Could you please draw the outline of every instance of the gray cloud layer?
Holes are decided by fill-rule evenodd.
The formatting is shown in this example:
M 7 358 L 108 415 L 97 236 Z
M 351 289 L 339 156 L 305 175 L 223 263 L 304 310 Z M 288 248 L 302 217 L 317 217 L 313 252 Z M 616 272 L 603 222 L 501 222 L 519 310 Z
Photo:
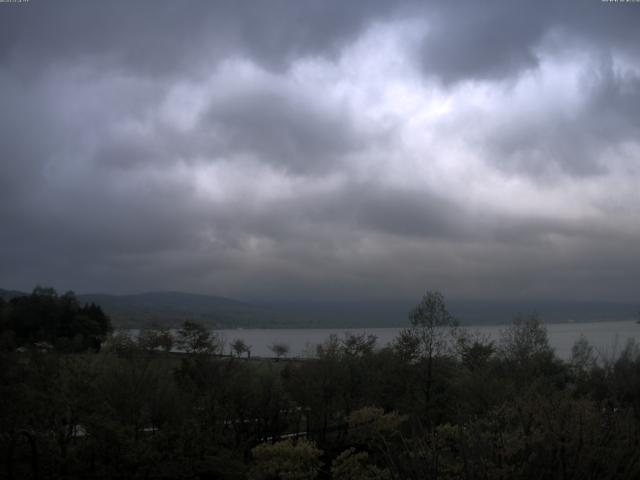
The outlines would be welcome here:
M 84 291 L 187 290 L 243 297 L 286 296 L 417 296 L 424 288 L 437 288 L 457 297 L 552 297 L 634 299 L 634 286 L 640 278 L 640 136 L 640 4 L 592 2 L 259 2 L 31 2 L 0 5 L 0 286 L 25 289 L 38 282 Z

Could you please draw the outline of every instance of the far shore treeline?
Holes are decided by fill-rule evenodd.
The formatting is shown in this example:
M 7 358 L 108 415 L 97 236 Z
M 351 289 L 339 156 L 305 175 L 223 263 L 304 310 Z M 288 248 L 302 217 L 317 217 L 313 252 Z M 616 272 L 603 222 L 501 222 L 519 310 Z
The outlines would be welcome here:
M 53 349 L 63 352 L 78 352 L 90 350 L 97 351 L 112 329 L 110 318 L 104 313 L 101 307 L 93 303 L 81 305 L 72 291 L 59 296 L 53 288 L 36 287 L 30 296 L 16 296 L 6 301 L 0 298 L 0 345 L 6 350 L 22 347 L 35 347 L 46 350 Z
M 121 295 L 90 293 L 73 295 L 80 305 L 98 304 L 111 321 L 114 329 L 143 329 L 154 326 L 177 328 L 186 320 L 198 323 L 210 329 L 277 329 L 281 328 L 296 329 L 308 328 L 327 329 L 404 328 L 407 323 L 407 313 L 415 302 L 415 298 L 377 298 L 344 300 L 282 299 L 275 298 L 249 301 L 209 295 L 167 291 L 152 291 L 142 293 Z M 486 299 L 482 300 L 460 299 L 447 301 L 448 310 L 465 325 L 508 325 L 518 313 L 536 311 L 547 323 L 627 321 L 637 318 L 640 307 L 637 303 L 590 300 L 549 299 Z M 16 297 L 30 296 L 27 292 L 0 289 L 0 299 L 7 301 Z
M 287 360 L 287 345 L 273 345 L 274 359 L 251 358 L 251 347 L 238 340 L 231 343 L 233 355 L 223 356 L 218 335 L 196 321 L 184 321 L 176 332 L 162 326 L 146 329 L 134 338 L 125 332 L 112 332 L 111 321 L 98 304 L 81 304 L 73 293 L 58 295 L 53 289 L 37 287 L 32 294 L 0 301 L 0 479 L 149 479 L 348 480 L 631 479 L 640 478 L 640 345 L 633 339 L 615 355 L 601 357 L 583 337 L 574 344 L 570 361 L 559 360 L 550 346 L 544 324 L 537 315 L 518 316 L 496 341 L 460 327 L 439 292 L 428 291 L 407 316 L 409 324 L 389 346 L 380 347 L 375 336 L 360 334 L 331 335 L 309 359 Z

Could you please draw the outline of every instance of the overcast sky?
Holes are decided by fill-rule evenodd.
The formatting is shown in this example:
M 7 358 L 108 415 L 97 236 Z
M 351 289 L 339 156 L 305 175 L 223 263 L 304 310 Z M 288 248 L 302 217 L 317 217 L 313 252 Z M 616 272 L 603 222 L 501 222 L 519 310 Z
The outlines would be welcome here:
M 0 288 L 31 289 L 37 282 L 65 290 L 124 293 L 166 289 L 248 298 L 411 298 L 435 288 L 454 298 L 550 298 L 636 300 L 640 277 L 640 3 L 515 1 L 423 2 L 317 0 L 220 1 L 34 1 L 0 4 Z

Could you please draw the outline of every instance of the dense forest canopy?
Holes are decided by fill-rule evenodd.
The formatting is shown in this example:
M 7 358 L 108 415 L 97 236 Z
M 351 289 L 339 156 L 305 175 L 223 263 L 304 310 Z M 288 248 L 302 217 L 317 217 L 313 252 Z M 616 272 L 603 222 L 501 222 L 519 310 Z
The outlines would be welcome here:
M 70 291 L 60 296 L 53 288 L 36 287 L 29 296 L 17 296 L 6 301 L 0 298 L 0 341 L 5 349 L 38 346 L 45 349 L 53 348 L 63 351 L 75 351 L 98 350 L 108 334 L 112 331 L 111 322 L 100 306 L 93 304 L 80 305 L 74 293 Z
M 331 337 L 317 348 L 315 357 L 306 359 L 254 359 L 244 355 L 251 346 L 234 343 L 234 355 L 222 356 L 220 338 L 196 323 L 187 322 L 174 334 L 165 328 L 148 329 L 135 337 L 119 332 L 98 352 L 75 353 L 33 350 L 0 352 L 0 474 L 6 478 L 122 479 L 377 480 L 406 479 L 640 479 L 640 347 L 633 340 L 615 356 L 600 357 L 584 338 L 575 343 L 571 360 L 560 361 L 549 346 L 545 325 L 534 315 L 519 317 L 495 342 L 456 325 L 440 295 L 429 291 L 409 316 L 411 323 L 392 344 L 381 349 L 373 336 L 348 334 Z M 47 313 L 58 331 L 36 326 L 16 339 L 62 339 L 65 298 L 50 292 L 34 292 L 28 312 Z M 173 343 L 186 346 L 185 353 L 171 353 Z M 35 308 L 44 305 L 55 309 L 51 312 Z

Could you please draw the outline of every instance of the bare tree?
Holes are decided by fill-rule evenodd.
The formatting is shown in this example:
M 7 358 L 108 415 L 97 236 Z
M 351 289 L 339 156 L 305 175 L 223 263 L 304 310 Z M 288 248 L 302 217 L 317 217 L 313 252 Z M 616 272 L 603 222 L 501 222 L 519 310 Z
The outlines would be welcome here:
M 218 351 L 220 346 L 218 337 L 202 325 L 196 322 L 188 321 L 184 321 L 181 327 L 178 331 L 177 339 L 176 343 L 178 347 L 188 353 L 214 353 Z
M 436 291 L 427 291 L 418 305 L 410 312 L 409 317 L 411 328 L 402 330 L 395 346 L 396 351 L 407 360 L 415 362 L 424 362 L 426 369 L 424 376 L 424 385 L 427 407 L 430 403 L 433 378 L 433 365 L 436 358 L 444 354 L 449 349 L 449 341 L 452 337 L 452 329 L 457 326 L 457 322 L 447 309 L 443 295 Z
M 277 359 L 279 359 L 288 355 L 290 349 L 288 345 L 284 343 L 278 342 L 277 342 L 268 347 L 274 354 L 275 354 Z
M 547 330 L 541 319 L 535 312 L 526 316 L 519 315 L 515 320 L 507 329 L 501 332 L 499 352 L 503 358 L 520 364 L 526 362 L 532 358 L 538 356 L 551 356 L 553 351 L 549 343 Z
M 235 339 L 230 345 L 233 353 L 234 353 L 239 357 L 246 353 L 248 358 L 250 358 L 251 346 L 246 344 L 245 340 L 239 339 Z
M 166 352 L 170 352 L 173 346 L 174 340 L 170 330 L 165 327 L 161 327 L 157 325 L 152 325 L 152 327 L 147 329 L 141 330 L 137 338 L 137 342 L 140 348 L 148 352 L 152 352 L 159 350 Z

